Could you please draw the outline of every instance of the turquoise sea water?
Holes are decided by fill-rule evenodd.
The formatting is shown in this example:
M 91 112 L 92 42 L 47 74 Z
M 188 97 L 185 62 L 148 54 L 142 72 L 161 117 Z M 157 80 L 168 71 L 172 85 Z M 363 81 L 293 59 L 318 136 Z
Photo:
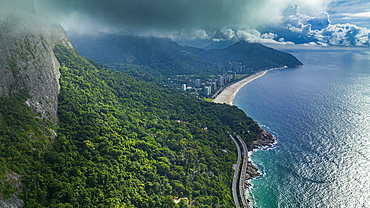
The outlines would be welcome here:
M 300 68 L 269 71 L 266 75 L 244 86 L 236 95 L 233 104 L 243 109 L 246 113 L 277 138 L 278 143 L 272 148 L 252 152 L 251 158 L 258 167 L 262 175 L 258 178 L 251 181 L 253 187 L 249 196 L 253 201 L 252 205 L 259 207 L 370 207 L 370 49 L 298 49 L 294 48 L 288 50 L 304 63 L 305 67 Z

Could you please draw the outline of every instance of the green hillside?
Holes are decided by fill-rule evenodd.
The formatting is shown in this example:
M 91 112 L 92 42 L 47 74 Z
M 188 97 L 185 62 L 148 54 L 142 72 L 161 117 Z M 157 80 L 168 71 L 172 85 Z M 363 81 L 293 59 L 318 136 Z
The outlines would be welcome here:
M 169 39 L 150 38 L 146 37 L 128 36 L 102 34 L 98 36 L 93 36 L 73 35 L 73 33 L 70 37 L 76 48 L 86 57 L 100 63 L 104 64 L 110 68 L 119 71 L 130 69 L 131 67 L 145 66 L 144 71 L 156 76 L 161 75 L 167 76 L 169 75 L 202 73 L 211 74 L 217 74 L 218 70 L 213 63 L 201 59 L 190 53 L 183 51 L 183 47 L 174 42 Z
M 194 202 L 192 207 L 207 207 L 211 206 L 234 207 L 231 190 L 232 172 L 232 164 L 236 162 L 235 147 L 226 132 L 234 130 L 240 134 L 247 143 L 257 139 L 257 135 L 261 130 L 254 121 L 245 115 L 240 109 L 231 106 L 202 102 L 188 94 L 142 81 L 123 73 L 111 70 L 99 64 L 89 61 L 67 46 L 57 45 L 54 49 L 55 56 L 61 64 L 60 93 L 58 99 L 58 127 L 47 121 L 42 121 L 32 114 L 31 109 L 25 104 L 27 93 L 0 99 L 2 106 L 0 113 L 0 121 L 2 128 L 0 132 L 0 179 L 5 181 L 5 175 L 14 172 L 22 176 L 23 187 L 20 194 L 27 207 L 187 207 L 185 200 L 176 205 L 172 199 L 176 197 L 185 197 Z M 18 190 L 4 181 L 0 188 L 1 194 L 8 197 Z M 58 137 L 54 139 L 51 131 L 47 127 L 57 130 Z

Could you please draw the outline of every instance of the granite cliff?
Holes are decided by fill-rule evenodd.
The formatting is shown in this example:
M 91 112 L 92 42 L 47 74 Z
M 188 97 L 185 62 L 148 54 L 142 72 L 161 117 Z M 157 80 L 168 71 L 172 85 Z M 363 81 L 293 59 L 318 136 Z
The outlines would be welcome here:
M 52 48 L 56 43 L 60 43 L 72 46 L 66 34 L 60 25 L 49 23 L 42 21 L 35 15 L 29 15 L 25 17 L 10 15 L 0 21 L 0 96 L 10 96 L 14 93 L 18 93 L 21 90 L 27 90 L 31 97 L 27 100 L 27 104 L 33 109 L 34 113 L 40 113 L 40 117 L 48 119 L 56 124 L 57 122 L 57 96 L 60 90 L 59 81 L 60 74 L 59 69 L 60 66 L 53 53 Z
M 72 46 L 66 34 L 60 25 L 43 21 L 34 13 L 27 13 L 27 15 L 10 15 L 0 18 L 0 97 L 11 97 L 21 92 L 27 92 L 29 96 L 26 103 L 41 120 L 39 128 L 46 134 L 46 129 L 50 130 L 54 139 L 56 135 L 52 129 L 48 127 L 44 121 L 49 121 L 57 125 L 58 95 L 60 91 L 59 79 L 60 75 L 59 69 L 60 65 L 53 53 L 52 47 L 56 44 L 62 44 Z M 0 207 L 23 207 L 24 203 L 18 196 L 22 189 L 22 176 L 8 169 L 3 180 L 10 182 L 18 191 L 12 194 L 12 198 L 0 196 Z M 33 137 L 31 133 L 30 139 Z

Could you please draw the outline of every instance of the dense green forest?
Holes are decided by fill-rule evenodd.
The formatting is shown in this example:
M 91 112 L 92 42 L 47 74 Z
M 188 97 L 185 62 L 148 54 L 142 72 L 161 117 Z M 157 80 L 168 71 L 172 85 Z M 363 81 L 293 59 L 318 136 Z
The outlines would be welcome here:
M 7 181 L 5 175 L 13 171 L 23 177 L 23 188 L 20 195 L 27 207 L 186 207 L 192 202 L 192 207 L 234 207 L 231 190 L 231 183 L 233 174 L 232 165 L 236 160 L 236 149 L 226 131 L 236 131 L 249 144 L 256 139 L 261 130 L 256 123 L 236 107 L 205 102 L 201 101 L 187 93 L 170 88 L 166 88 L 120 72 L 114 71 L 84 58 L 78 52 L 58 44 L 54 49 L 55 56 L 61 64 L 60 90 L 58 113 L 58 127 L 47 121 L 40 120 L 26 104 L 27 92 L 13 95 L 9 98 L 0 98 L 0 174 L 0 194 L 9 197 L 17 190 Z M 175 197 L 188 199 L 176 204 L 172 201 Z M 57 136 L 54 140 L 50 128 L 56 130 Z

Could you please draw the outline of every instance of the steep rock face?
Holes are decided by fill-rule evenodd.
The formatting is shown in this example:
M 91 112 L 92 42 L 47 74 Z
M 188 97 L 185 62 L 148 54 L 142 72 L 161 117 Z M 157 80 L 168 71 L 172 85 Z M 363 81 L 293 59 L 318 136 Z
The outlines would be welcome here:
M 27 90 L 31 97 L 27 100 L 27 104 L 32 108 L 35 113 L 40 113 L 42 118 L 46 118 L 55 123 L 57 122 L 57 96 L 59 93 L 59 79 L 60 75 L 59 68 L 60 66 L 53 54 L 52 47 L 57 43 L 67 44 L 72 46 L 66 34 L 60 25 L 53 24 L 42 21 L 35 15 L 30 14 L 26 17 L 11 15 L 0 20 L 0 96 L 9 96 L 22 90 Z
M 72 47 L 68 37 L 60 25 L 46 22 L 42 20 L 34 13 L 27 13 L 27 16 L 10 15 L 6 17 L 0 18 L 0 97 L 5 96 L 11 96 L 24 90 L 27 91 L 30 96 L 25 103 L 30 106 L 34 113 L 38 113 L 40 118 L 49 120 L 55 124 L 57 123 L 58 96 L 60 89 L 59 80 L 60 74 L 59 69 L 60 65 L 53 53 L 52 49 L 55 44 L 63 44 Z M 22 190 L 22 176 L 8 169 L 5 180 L 11 182 L 13 186 L 19 190 L 13 194 L 11 198 L 5 198 L 0 194 L 0 207 L 19 208 L 24 206 L 24 201 L 17 196 Z M 42 122 L 39 128 L 45 132 L 46 124 Z M 52 139 L 56 136 L 54 132 Z

